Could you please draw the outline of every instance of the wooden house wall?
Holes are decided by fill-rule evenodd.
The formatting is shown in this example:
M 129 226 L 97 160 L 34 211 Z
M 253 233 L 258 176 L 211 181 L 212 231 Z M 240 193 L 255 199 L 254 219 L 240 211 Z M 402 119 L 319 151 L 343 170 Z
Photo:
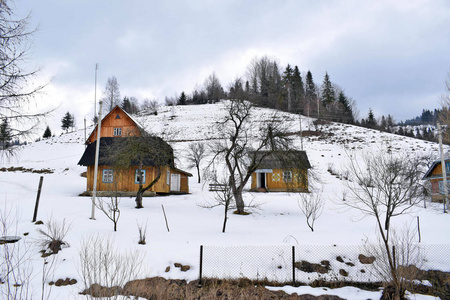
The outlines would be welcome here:
M 307 170 L 301 170 L 293 169 L 295 170 L 277 169 L 273 169 L 273 173 L 266 173 L 266 187 L 270 192 L 270 190 L 275 191 L 285 191 L 294 189 L 295 190 L 308 190 L 308 181 Z M 292 171 L 292 179 L 293 179 L 291 183 L 285 183 L 283 180 L 283 171 Z M 253 173 L 252 178 L 251 189 L 257 189 L 257 178 L 256 176 L 260 173 Z
M 135 171 L 137 166 L 130 167 L 129 169 L 118 171 L 114 171 L 114 183 L 105 183 L 102 181 L 103 177 L 103 170 L 113 168 L 109 166 L 99 166 L 97 178 L 97 190 L 100 191 L 116 191 L 115 190 L 127 192 L 135 191 L 137 192 L 139 188 L 139 184 L 135 183 Z M 187 175 L 172 169 L 168 167 L 164 167 L 160 179 L 148 190 L 160 193 L 170 193 L 170 174 L 169 177 L 169 184 L 167 184 L 167 169 L 171 173 L 180 174 L 180 192 L 187 193 L 189 192 L 188 179 Z M 157 169 L 153 167 L 144 167 L 145 173 L 145 184 L 148 184 L 156 178 L 157 174 Z M 87 191 L 93 191 L 94 173 L 94 166 L 88 166 L 87 171 Z
M 134 122 L 122 111 L 117 109 L 112 111 L 110 115 L 101 122 L 101 137 L 117 137 L 113 134 L 114 132 L 114 128 L 122 128 L 122 137 L 136 136 L 140 136 L 139 130 Z M 93 143 L 97 138 L 97 126 L 88 139 L 86 143 Z M 119 115 L 121 119 L 115 117 Z

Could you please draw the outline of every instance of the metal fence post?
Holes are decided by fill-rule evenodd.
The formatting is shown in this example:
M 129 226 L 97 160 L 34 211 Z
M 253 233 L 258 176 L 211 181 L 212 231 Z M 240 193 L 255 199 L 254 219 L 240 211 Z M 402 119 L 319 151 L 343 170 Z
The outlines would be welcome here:
M 198 286 L 201 286 L 202 284 L 202 276 L 203 260 L 203 245 L 200 245 L 200 256 L 199 273 L 199 277 Z
M 292 285 L 294 286 L 296 285 L 295 270 L 295 246 L 292 246 Z

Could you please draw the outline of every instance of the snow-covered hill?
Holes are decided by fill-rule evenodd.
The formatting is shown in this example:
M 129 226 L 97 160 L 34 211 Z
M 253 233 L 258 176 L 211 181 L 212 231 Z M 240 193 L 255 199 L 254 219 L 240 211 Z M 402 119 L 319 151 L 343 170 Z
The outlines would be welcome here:
M 257 204 L 258 208 L 248 216 L 230 215 L 226 233 L 221 233 L 223 217 L 223 207 L 208 209 L 200 207 L 215 197 L 205 184 L 197 184 L 196 175 L 189 180 L 191 194 L 149 198 L 144 198 L 144 209 L 138 210 L 134 208 L 134 198 L 122 198 L 120 204 L 121 214 L 117 232 L 113 232 L 112 223 L 100 211 L 96 210 L 96 220 L 90 220 L 91 210 L 91 198 L 77 196 L 86 188 L 86 178 L 79 176 L 86 168 L 76 165 L 84 150 L 84 129 L 23 146 L 17 156 L 9 161 L 2 160 L 0 168 L 18 167 L 31 168 L 35 170 L 51 169 L 53 173 L 45 174 L 38 216 L 43 222 L 64 220 L 72 226 L 65 239 L 71 245 L 58 254 L 59 263 L 51 279 L 66 278 L 77 278 L 79 283 L 65 287 L 53 287 L 52 299 L 78 299 L 78 294 L 84 287 L 80 280 L 79 267 L 79 251 L 83 241 L 93 234 L 113 239 L 118 250 L 138 250 L 145 254 L 146 276 L 157 276 L 195 280 L 198 276 L 199 245 L 229 246 L 236 245 L 360 245 L 367 239 L 373 240 L 376 234 L 374 219 L 362 217 L 356 211 L 344 209 L 338 204 L 343 186 L 341 180 L 326 170 L 332 169 L 338 172 L 348 161 L 350 155 L 357 155 L 373 151 L 389 151 L 414 155 L 427 154 L 437 156 L 438 144 L 339 123 L 332 123 L 319 126 L 323 135 L 303 137 L 303 146 L 315 171 L 323 182 L 323 193 L 327 200 L 324 211 L 316 223 L 314 233 L 309 230 L 297 203 L 298 195 L 285 193 L 245 193 L 245 200 Z M 183 157 L 190 142 L 197 141 L 208 144 L 212 139 L 221 138 L 216 126 L 226 114 L 224 103 L 192 106 L 162 107 L 157 115 L 137 116 L 138 120 L 148 131 L 162 136 L 174 147 L 178 167 L 196 174 L 194 170 L 188 170 L 187 162 Z M 40 174 L 29 172 L 15 171 L 11 172 L 0 172 L 0 208 L 3 212 L 11 211 L 10 220 L 17 231 L 8 234 L 22 236 L 25 241 L 34 242 L 40 238 L 36 228 L 44 228 L 31 222 Z M 422 244 L 450 244 L 450 215 L 441 213 L 441 205 L 429 203 L 427 210 L 417 206 L 412 213 L 395 219 L 395 226 L 411 225 L 420 215 Z M 253 127 L 273 115 L 273 110 L 256 108 L 252 117 Z M 292 132 L 298 132 L 300 128 L 298 115 L 278 112 L 279 117 L 291 123 Z M 138 224 L 147 224 L 147 245 L 138 245 Z M 313 119 L 301 117 L 302 129 L 316 131 Z M 31 256 L 36 273 L 42 268 L 42 260 L 36 250 Z M 183 272 L 173 266 L 175 262 L 192 266 L 189 271 Z M 33 288 L 39 296 L 40 276 L 33 278 Z M 167 231 L 161 206 L 165 206 L 170 232 Z M 450 271 L 450 263 L 444 264 L 445 271 Z M 298 138 L 295 143 L 300 150 L 301 142 Z M 170 272 L 165 272 L 167 266 L 172 266 Z

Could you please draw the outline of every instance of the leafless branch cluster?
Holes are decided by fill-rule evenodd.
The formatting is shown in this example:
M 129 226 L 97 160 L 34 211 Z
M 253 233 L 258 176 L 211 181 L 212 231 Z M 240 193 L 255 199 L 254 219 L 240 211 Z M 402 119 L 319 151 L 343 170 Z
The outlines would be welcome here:
M 114 226 L 114 231 L 117 231 L 117 225 L 121 214 L 119 206 L 120 201 L 116 191 L 113 195 L 107 198 L 107 200 L 106 201 L 103 197 L 97 199 L 99 200 L 95 203 L 95 206 L 107 216 L 107 218 L 113 222 Z
M 306 218 L 306 221 L 309 228 L 314 232 L 314 225 L 315 221 L 319 218 L 323 210 L 324 204 L 323 196 L 321 192 L 316 192 L 318 193 L 312 192 L 314 193 L 299 193 L 298 205 L 300 209 Z
M 53 254 L 57 254 L 63 247 L 67 247 L 70 245 L 65 241 L 64 241 L 67 234 L 71 228 L 71 225 L 67 223 L 65 219 L 61 222 L 55 221 L 51 219 L 44 224 L 45 230 L 40 228 L 36 230 L 41 234 L 41 239 L 38 241 L 45 254 L 49 255 Z
M 110 239 L 102 238 L 98 236 L 91 236 L 82 242 L 81 248 L 79 254 L 80 258 L 79 273 L 86 289 L 97 286 L 109 288 L 113 293 L 106 298 L 111 299 L 119 299 L 123 287 L 127 282 L 138 278 L 144 269 L 143 264 L 143 255 L 137 251 L 130 251 L 123 253 L 120 252 Z M 90 297 L 94 300 L 94 295 Z
M 21 239 L 14 243 L 6 243 L 0 246 L 0 294 L 2 299 L 30 299 L 32 293 L 30 283 L 33 275 L 33 271 L 31 261 L 31 256 L 32 252 L 31 245 L 25 242 L 24 239 Z M 17 228 L 18 216 L 13 214 L 12 210 L 5 207 L 4 209 L 0 210 L 0 236 L 5 237 L 13 235 L 17 235 Z

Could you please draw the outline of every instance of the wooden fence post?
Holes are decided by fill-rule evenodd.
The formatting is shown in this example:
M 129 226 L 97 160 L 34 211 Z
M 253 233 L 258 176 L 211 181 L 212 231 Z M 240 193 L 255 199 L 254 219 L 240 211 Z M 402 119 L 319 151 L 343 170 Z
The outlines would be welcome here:
M 294 286 L 296 285 L 295 270 L 295 246 L 292 246 L 292 282 L 293 280 L 292 285 Z
M 43 181 L 43 176 L 40 176 L 40 180 L 39 183 L 37 196 L 35 206 L 33 218 L 32 222 L 36 222 L 37 215 L 39 203 L 40 197 Z
M 202 277 L 203 261 L 203 245 L 200 245 L 200 256 L 199 273 L 199 279 L 198 286 L 200 287 L 202 284 Z

